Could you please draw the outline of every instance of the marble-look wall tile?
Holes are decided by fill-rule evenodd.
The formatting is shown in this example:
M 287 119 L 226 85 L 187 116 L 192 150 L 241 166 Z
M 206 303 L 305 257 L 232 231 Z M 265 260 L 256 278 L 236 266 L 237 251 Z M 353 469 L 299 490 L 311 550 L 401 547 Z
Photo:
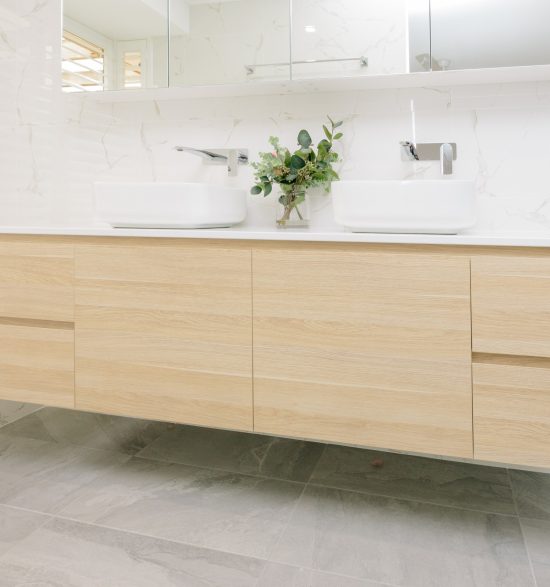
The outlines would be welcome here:
M 63 95 L 60 90 L 60 66 L 61 0 L 0 0 L 0 177 L 0 222 L 4 224 L 91 224 L 95 222 L 93 183 L 98 180 L 186 181 L 230 182 L 223 168 L 206 166 L 193 156 L 172 151 L 176 143 L 200 147 L 236 146 L 249 148 L 252 159 L 269 147 L 267 140 L 272 133 L 292 147 L 301 128 L 309 128 L 317 140 L 326 114 L 344 120 L 344 141 L 339 148 L 344 159 L 341 169 L 342 179 L 427 179 L 439 177 L 439 162 L 412 163 L 400 161 L 399 140 L 456 141 L 460 153 L 455 165 L 455 178 L 475 180 L 478 204 L 477 232 L 550 232 L 550 183 L 547 178 L 547 139 L 550 129 L 550 82 L 538 82 L 320 93 L 315 90 L 305 94 L 114 103 L 95 102 L 90 96 Z M 273 222 L 275 194 L 267 199 L 250 197 L 249 225 L 269 225 Z M 333 227 L 330 196 L 314 197 L 312 222 L 316 228 Z M 248 189 L 252 182 L 252 169 L 242 167 L 238 178 L 231 180 L 233 184 Z M 334 12 L 339 5 L 337 0 L 327 0 L 327 6 Z

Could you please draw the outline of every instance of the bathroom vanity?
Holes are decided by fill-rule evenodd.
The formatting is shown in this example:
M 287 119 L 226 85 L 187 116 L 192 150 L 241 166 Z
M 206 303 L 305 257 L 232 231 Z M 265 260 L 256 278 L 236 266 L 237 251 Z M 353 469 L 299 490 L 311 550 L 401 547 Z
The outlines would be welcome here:
M 0 319 L 1 359 L 0 398 L 89 411 L 412 452 L 536 467 L 550 467 L 550 248 L 478 243 L 474 237 L 410 237 L 410 242 L 394 243 L 404 236 L 385 235 L 390 242 L 373 242 L 381 236 L 342 233 L 312 240 L 289 232 L 259 239 L 242 231 L 217 231 L 198 239 L 191 230 L 182 237 L 160 231 L 92 231 L 69 234 L 0 234 Z

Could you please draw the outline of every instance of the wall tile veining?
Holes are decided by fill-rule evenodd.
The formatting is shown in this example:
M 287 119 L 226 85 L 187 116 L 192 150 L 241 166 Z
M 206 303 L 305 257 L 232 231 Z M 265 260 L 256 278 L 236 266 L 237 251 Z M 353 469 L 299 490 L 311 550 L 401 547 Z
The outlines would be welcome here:
M 229 182 L 224 169 L 203 166 L 193 155 L 172 151 L 175 144 L 203 147 L 230 146 L 250 148 L 252 158 L 266 147 L 269 135 L 276 134 L 286 143 L 293 144 L 298 130 L 304 126 L 317 135 L 326 113 L 345 120 L 344 163 L 341 174 L 344 179 L 434 178 L 439 176 L 438 164 L 401 162 L 398 141 L 412 138 L 412 100 L 418 141 L 453 141 L 458 144 L 459 158 L 455 166 L 455 178 L 475 179 L 478 193 L 479 219 L 476 232 L 547 232 L 550 228 L 550 189 L 547 142 L 550 135 L 550 82 L 466 86 L 447 88 L 387 90 L 139 102 L 106 104 L 80 96 L 62 96 L 59 87 L 59 39 L 61 35 L 60 0 L 0 0 L 0 223 L 13 225 L 34 224 L 63 224 L 86 225 L 94 222 L 93 181 L 113 179 L 136 180 Z M 273 199 L 251 198 L 250 224 L 264 225 L 273 223 Z M 313 223 L 319 227 L 331 224 L 330 197 L 315 196 Z M 247 188 L 251 183 L 252 169 L 243 169 L 234 182 Z

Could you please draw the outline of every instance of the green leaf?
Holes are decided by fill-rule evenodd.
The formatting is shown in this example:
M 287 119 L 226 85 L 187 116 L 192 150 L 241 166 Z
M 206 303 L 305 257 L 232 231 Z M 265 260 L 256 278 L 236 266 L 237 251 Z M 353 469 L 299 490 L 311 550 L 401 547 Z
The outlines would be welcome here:
M 325 125 L 323 125 L 323 129 L 326 136 L 329 141 L 333 140 L 332 139 L 332 135 L 331 133 Z
M 303 158 L 302 158 L 297 155 L 293 155 L 291 158 L 289 167 L 294 170 L 298 170 L 303 168 L 304 166 L 305 168 L 306 163 Z
M 339 121 L 335 123 L 333 123 L 333 127 L 336 128 L 337 128 L 343 125 L 343 121 Z
M 285 166 L 290 167 L 290 164 L 292 156 L 290 152 L 290 151 L 287 150 L 286 149 L 284 162 Z
M 270 183 L 265 183 L 263 186 L 264 196 L 268 196 L 272 191 L 272 184 Z
M 302 129 L 299 133 L 298 136 L 298 144 L 305 149 L 309 148 L 312 143 L 312 140 L 310 135 L 307 130 Z
M 340 132 L 338 133 L 333 137 L 335 139 L 333 140 L 338 140 L 342 138 L 343 137 L 343 133 Z
M 251 188 L 251 194 L 254 195 L 259 195 L 261 192 L 262 194 L 262 187 L 258 185 L 256 185 Z

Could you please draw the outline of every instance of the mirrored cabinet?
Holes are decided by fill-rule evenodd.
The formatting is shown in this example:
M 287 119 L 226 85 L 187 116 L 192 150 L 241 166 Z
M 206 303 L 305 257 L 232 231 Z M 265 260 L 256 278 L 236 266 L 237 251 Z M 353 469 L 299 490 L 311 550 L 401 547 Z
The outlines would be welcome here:
M 188 86 L 222 84 L 234 84 L 260 80 L 288 80 L 291 74 L 290 57 L 290 18 L 289 0 L 223 0 L 216 2 L 201 0 L 171 0 L 171 15 L 174 9 L 186 13 L 186 27 L 182 26 L 171 18 L 170 59 L 170 84 L 174 86 Z
M 545 0 L 435 0 L 119 0 L 64 0 L 64 21 L 62 75 L 64 92 L 72 92 L 249 84 L 264 82 L 364 77 L 423 72 L 550 64 L 550 4 Z
M 62 77 L 63 92 L 72 92 L 141 89 L 167 87 L 169 78 L 168 58 L 169 52 L 169 0 L 93 0 L 63 0 Z M 177 23 L 177 12 L 173 20 Z

